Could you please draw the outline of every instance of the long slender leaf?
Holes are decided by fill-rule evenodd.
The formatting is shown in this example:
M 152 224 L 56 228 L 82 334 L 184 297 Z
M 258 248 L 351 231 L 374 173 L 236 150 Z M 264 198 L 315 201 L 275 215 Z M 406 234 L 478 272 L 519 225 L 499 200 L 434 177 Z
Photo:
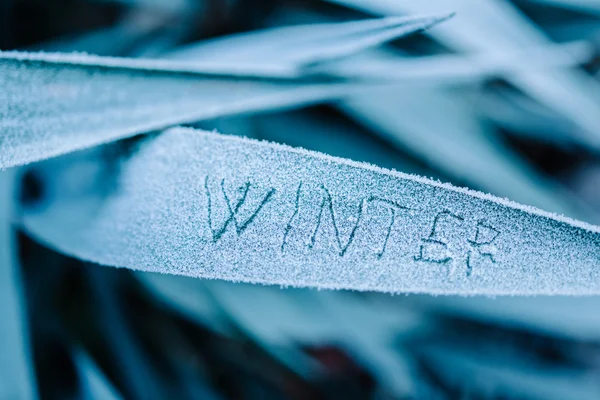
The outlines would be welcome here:
M 16 53 L 0 53 L 0 85 L 4 89 L 0 94 L 0 167 L 4 168 L 34 161 L 179 123 L 190 122 L 223 115 L 254 111 L 278 109 L 320 101 L 341 95 L 357 85 L 344 84 L 274 81 L 198 75 L 184 69 L 154 67 L 156 60 L 149 63 L 139 60 L 111 59 L 95 57 L 63 55 L 39 55 Z
M 469 83 L 475 83 L 479 80 L 502 76 L 509 76 L 523 72 L 541 71 L 556 68 L 573 66 L 592 59 L 593 53 L 591 46 L 587 43 L 574 41 L 566 44 L 532 48 L 528 50 L 513 51 L 501 59 L 491 58 L 486 54 L 449 54 L 414 57 L 401 57 L 399 52 L 379 51 L 374 50 L 356 55 L 349 59 L 347 58 L 324 64 L 318 68 L 313 68 L 312 72 L 319 70 L 335 76 L 368 78 L 379 77 L 413 84 L 418 78 L 420 85 L 432 86 L 441 84 L 450 85 Z
M 345 23 L 335 23 L 316 15 L 305 17 L 308 23 L 298 26 L 288 26 L 228 36 L 213 40 L 203 41 L 164 55 L 169 59 L 193 61 L 194 65 L 206 65 L 211 68 L 218 64 L 224 71 L 237 69 L 241 64 L 250 71 L 263 69 L 267 72 L 293 75 L 318 72 L 348 78 L 384 78 L 409 83 L 419 80 L 417 84 L 431 86 L 441 83 L 454 84 L 524 71 L 569 66 L 591 59 L 594 50 L 589 44 L 579 41 L 564 44 L 533 47 L 527 50 L 521 49 L 506 52 L 503 58 L 490 58 L 487 53 L 458 55 L 438 55 L 409 58 L 398 57 L 396 53 L 379 51 L 358 52 L 366 47 L 374 47 L 379 41 L 369 42 L 370 36 L 365 37 L 364 42 L 357 42 L 353 36 L 341 35 L 347 31 L 347 26 L 366 27 L 376 24 L 384 25 L 385 21 L 368 21 Z M 346 44 L 352 57 L 331 58 L 330 49 L 332 44 Z M 322 43 L 322 36 L 331 36 L 333 40 Z M 411 17 L 417 21 L 433 19 L 429 17 Z M 285 17 L 279 17 L 276 22 L 289 23 Z M 437 23 L 442 22 L 443 18 L 438 16 Z M 381 41 L 390 39 L 386 35 Z M 371 30 L 372 35 L 379 33 Z M 300 47 L 297 42 L 305 43 Z
M 416 177 L 283 146 L 177 128 L 165 133 L 145 145 L 121 167 L 117 190 L 110 192 L 99 209 L 97 191 L 90 196 L 49 187 L 49 206 L 24 216 L 26 230 L 63 252 L 100 264 L 207 278 L 289 285 L 399 292 L 514 294 L 591 294 L 600 292 L 596 277 L 600 235 L 599 228 L 491 196 Z M 44 179 L 60 179 L 58 169 Z M 80 184 L 82 192 L 94 186 Z
M 15 171 L 0 171 L 0 307 L 2 318 L 0 325 L 1 350 L 0 365 L 0 398 L 7 398 L 32 399 L 37 397 L 34 382 L 29 346 L 26 309 L 22 293 L 22 285 L 17 257 L 15 234 L 12 223 L 13 219 L 15 191 L 14 187 Z
M 502 59 L 506 53 L 525 46 L 544 46 L 551 43 L 541 31 L 536 28 L 509 2 L 490 0 L 476 1 L 463 0 L 409 1 L 379 0 L 367 2 L 352 0 L 331 0 L 329 1 L 383 15 L 397 15 L 404 12 L 423 13 L 451 8 L 460 16 L 453 24 L 444 24 L 430 33 L 437 39 L 460 51 L 488 53 L 488 57 Z M 534 98 L 573 121 L 580 129 L 571 133 L 574 140 L 596 151 L 600 148 L 600 136 L 597 132 L 597 128 L 600 124 L 600 85 L 591 77 L 580 71 L 573 69 L 561 71 L 557 70 L 542 72 L 525 72 L 510 76 L 510 81 Z
M 230 69 L 242 60 L 244 67 L 250 70 L 264 70 L 271 73 L 298 74 L 304 69 L 313 67 L 321 63 L 344 57 L 408 34 L 425 30 L 450 18 L 452 14 L 433 16 L 393 17 L 338 23 L 309 24 L 276 28 L 228 36 L 198 43 L 169 54 L 170 58 L 185 59 L 193 58 L 201 65 L 223 65 L 225 69 Z M 228 49 L 223 53 L 222 48 Z
M 3 88 L 0 117 L 0 167 L 4 168 L 34 161 L 176 124 L 193 122 L 222 115 L 278 109 L 303 105 L 341 96 L 363 85 L 319 80 L 301 82 L 290 80 L 270 78 L 271 72 L 255 71 L 245 65 L 225 71 L 220 67 L 160 60 L 123 59 L 59 53 L 45 54 L 6 52 L 0 54 L 0 84 Z M 444 18 L 415 22 L 410 19 L 392 20 L 392 32 L 385 31 L 391 22 L 371 21 L 350 26 L 346 30 L 355 34 L 347 39 L 345 51 L 334 54 L 338 57 L 425 28 Z M 361 36 L 369 30 L 385 32 L 365 40 Z M 332 29 L 330 24 L 322 33 L 327 33 Z M 332 56 L 331 45 L 326 55 Z

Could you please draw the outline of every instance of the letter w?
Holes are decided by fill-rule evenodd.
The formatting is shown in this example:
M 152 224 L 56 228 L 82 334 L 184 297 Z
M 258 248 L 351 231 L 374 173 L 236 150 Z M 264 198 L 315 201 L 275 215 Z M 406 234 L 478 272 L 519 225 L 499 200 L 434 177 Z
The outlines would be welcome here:
M 252 185 L 248 182 L 236 189 L 242 193 L 240 198 L 234 205 L 227 194 L 225 187 L 225 179 L 222 179 L 220 185 L 227 209 L 226 211 L 227 217 L 221 226 L 216 229 L 213 226 L 213 197 L 210 190 L 207 176 L 204 183 L 206 193 L 208 201 L 208 225 L 212 235 L 213 242 L 217 242 L 226 231 L 229 225 L 233 223 L 235 227 L 235 231 L 237 235 L 241 234 L 255 218 L 263 207 L 269 200 L 275 191 L 272 187 L 267 193 L 263 195 L 259 203 L 251 213 L 245 220 L 240 220 L 239 215 L 240 208 L 245 204 L 249 191 Z

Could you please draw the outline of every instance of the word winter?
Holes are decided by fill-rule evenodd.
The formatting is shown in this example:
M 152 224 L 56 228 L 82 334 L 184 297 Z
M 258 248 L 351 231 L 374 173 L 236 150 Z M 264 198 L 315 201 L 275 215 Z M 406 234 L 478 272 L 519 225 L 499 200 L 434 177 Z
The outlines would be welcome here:
M 312 250 L 320 246 L 342 258 L 351 252 L 368 252 L 378 259 L 385 258 L 393 247 L 390 241 L 406 239 L 401 237 L 402 232 L 415 232 L 406 227 L 424 219 L 413 216 L 424 212 L 394 200 L 369 194 L 352 202 L 334 194 L 323 184 L 311 188 L 300 181 L 291 195 L 279 193 L 272 187 L 264 187 L 247 181 L 240 185 L 231 184 L 225 179 L 212 179 L 207 176 L 204 180 L 204 190 L 206 198 L 206 226 L 211 242 L 218 243 L 226 234 L 241 238 L 247 229 L 259 229 L 261 213 L 276 210 L 276 215 L 288 215 L 277 223 L 281 231 L 281 239 L 277 250 L 282 253 L 291 252 L 299 249 Z M 401 254 L 419 263 L 448 265 L 448 273 L 452 265 L 461 264 L 466 275 L 470 276 L 477 265 L 485 262 L 495 264 L 497 260 L 496 240 L 502 232 L 483 219 L 469 221 L 462 215 L 445 209 L 433 213 L 424 226 L 417 227 L 421 233 L 410 239 L 414 242 L 412 254 Z

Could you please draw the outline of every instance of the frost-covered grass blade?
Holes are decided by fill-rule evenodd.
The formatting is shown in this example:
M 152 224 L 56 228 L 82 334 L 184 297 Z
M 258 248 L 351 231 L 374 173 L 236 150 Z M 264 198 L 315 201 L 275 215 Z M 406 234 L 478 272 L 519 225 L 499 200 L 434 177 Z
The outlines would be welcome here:
M 599 228 L 486 195 L 412 176 L 277 145 L 176 128 L 146 143 L 121 168 L 117 189 L 101 200 L 105 204 L 98 208 L 98 192 L 78 184 L 84 193 L 60 193 L 59 187 L 49 188 L 49 204 L 39 212 L 34 209 L 23 219 L 27 231 L 62 251 L 100 264 L 226 280 L 363 290 L 469 294 L 590 294 L 599 292 L 596 267 L 600 249 Z M 52 179 L 60 182 L 58 170 L 54 170 Z
M 254 67 L 250 64 L 227 65 L 225 69 L 217 63 L 200 65 L 175 61 L 127 59 L 91 56 L 79 54 L 0 52 L 0 84 L 2 88 L 0 114 L 0 167 L 6 168 L 166 127 L 230 114 L 256 112 L 294 107 L 339 97 L 363 85 L 316 78 L 296 80 L 284 78 L 271 68 Z M 286 54 L 298 63 L 315 63 L 323 59 L 338 58 L 404 35 L 427 28 L 448 18 L 447 17 L 395 18 L 311 27 L 315 32 L 308 38 L 300 37 L 300 47 L 294 46 Z M 316 39 L 321 38 L 320 47 L 310 50 Z M 306 35 L 307 27 L 290 28 Z M 262 35 L 278 38 L 277 32 L 268 32 Z M 274 54 L 280 54 L 276 46 L 268 49 Z M 332 39 L 326 35 L 338 32 Z M 302 51 L 302 42 L 307 48 Z
M 320 64 L 347 56 L 391 40 L 428 29 L 450 18 L 453 14 L 430 16 L 390 17 L 368 20 L 337 23 L 326 23 L 289 26 L 228 36 L 191 45 L 169 54 L 169 58 L 184 59 L 192 59 L 201 65 L 222 65 L 225 70 L 236 67 L 240 63 L 249 70 L 265 71 L 272 74 L 281 73 L 295 75 L 308 72 Z
M 455 24 L 446 24 L 431 32 L 433 37 L 459 51 L 487 53 L 490 58 L 502 59 L 506 53 L 523 46 L 545 46 L 551 43 L 545 34 L 529 23 L 526 17 L 511 3 L 488 0 L 474 2 L 461 0 L 412 1 L 397 1 L 381 0 L 366 2 L 351 0 L 329 0 L 332 2 L 382 15 L 398 15 L 404 12 L 413 13 L 425 13 L 450 7 L 460 15 Z M 555 70 L 544 72 L 527 72 L 511 75 L 509 81 L 531 96 L 572 121 L 579 129 L 571 133 L 575 141 L 597 151 L 600 147 L 600 136 L 597 132 L 597 128 L 600 124 L 600 84 L 580 70 Z
M 0 84 L 4 90 L 0 93 L 0 166 L 4 168 L 19 165 L 180 123 L 188 123 L 223 115 L 279 109 L 296 106 L 337 97 L 358 86 L 350 83 L 304 82 L 219 76 L 193 73 L 193 68 L 174 67 L 170 62 L 115 59 L 76 55 L 9 53 L 0 53 Z

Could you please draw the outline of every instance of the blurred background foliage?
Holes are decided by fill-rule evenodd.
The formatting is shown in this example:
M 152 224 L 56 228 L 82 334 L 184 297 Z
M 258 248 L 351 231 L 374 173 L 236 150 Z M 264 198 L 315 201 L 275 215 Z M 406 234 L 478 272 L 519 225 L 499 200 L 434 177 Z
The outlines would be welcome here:
M 9 324 L 15 309 L 23 326 L 21 339 L 2 334 L 7 357 L 0 363 L 0 390 L 7 398 L 88 399 L 279 399 L 331 398 L 424 399 L 600 399 L 600 299 L 593 297 L 552 297 L 466 298 L 323 291 L 239 284 L 136 272 L 91 265 L 66 257 L 19 233 L 16 290 L 7 277 L 2 281 L 4 298 L 17 290 L 12 302 L 3 302 L 3 325 Z M 264 38 L 266 51 L 239 50 L 260 42 L 246 36 L 217 44 L 213 55 L 203 50 L 202 41 L 287 25 L 355 20 L 377 16 L 458 12 L 454 18 L 423 34 L 418 34 L 326 64 L 327 71 L 359 76 L 397 76 L 396 84 L 334 102 L 287 111 L 230 117 L 197 123 L 196 127 L 284 143 L 451 182 L 595 223 L 600 222 L 600 2 L 596 0 L 297 0 L 2 0 L 0 7 L 0 49 L 79 51 L 121 57 L 160 57 L 185 48 L 180 56 L 191 62 L 202 55 L 234 62 L 281 62 L 285 54 L 269 54 L 270 35 Z M 44 184 L 24 169 L 19 187 L 21 206 L 44 199 Z M 12 378 L 20 367 L 24 371 L 19 382 Z

